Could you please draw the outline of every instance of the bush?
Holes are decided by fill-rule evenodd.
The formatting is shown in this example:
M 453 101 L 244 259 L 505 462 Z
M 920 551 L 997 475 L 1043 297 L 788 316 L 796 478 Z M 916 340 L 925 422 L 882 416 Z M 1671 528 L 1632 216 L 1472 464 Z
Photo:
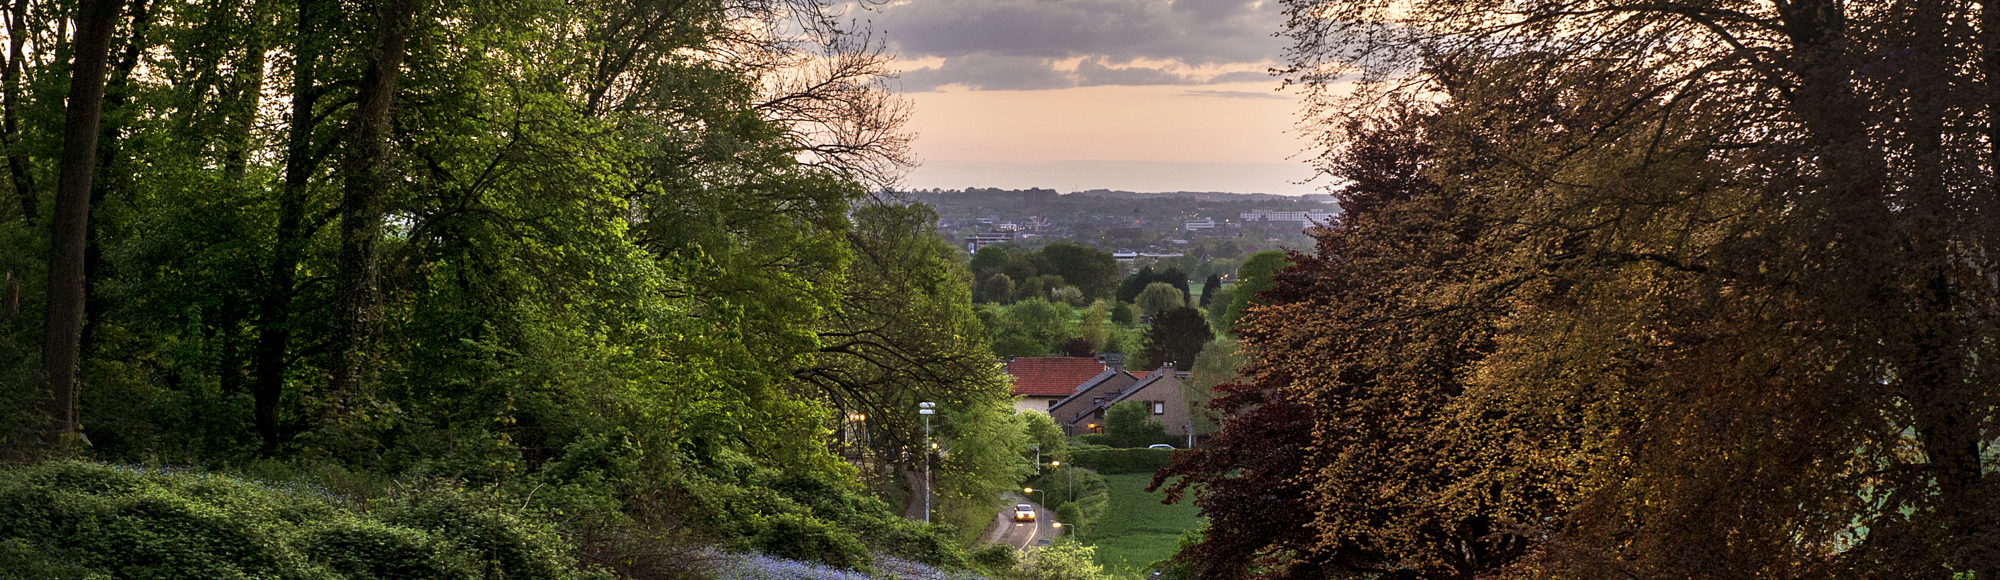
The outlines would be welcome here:
M 1089 531 L 1108 508 L 1109 489 L 1107 481 L 1101 475 L 1086 469 L 1066 468 L 1048 471 L 1029 480 L 1029 487 L 1048 492 L 1039 496 L 1045 506 L 1056 511 L 1057 520 L 1065 524 L 1065 533 L 1079 534 Z
M 1008 545 L 1000 544 L 994 544 L 973 553 L 970 559 L 977 566 L 990 572 L 1010 570 L 1019 565 L 1017 551 Z
M 1084 546 L 1074 541 L 1062 541 L 1048 547 L 1032 550 L 1033 563 L 1030 578 L 1036 580 L 1108 580 L 1109 578 L 1094 561 L 1094 548 Z
M 0 471 L 0 542 L 0 577 L 237 578 L 353 577 L 358 578 L 590 578 L 603 576 L 578 570 L 568 548 L 545 523 L 516 515 L 519 507 L 487 494 L 445 486 L 401 493 L 360 510 L 314 490 L 275 488 L 218 475 L 114 467 L 82 462 L 59 462 Z
M 1077 466 L 1092 469 L 1103 474 L 1150 473 L 1168 465 L 1174 450 L 1162 449 L 1137 448 L 1133 449 L 1071 449 L 1071 461 Z

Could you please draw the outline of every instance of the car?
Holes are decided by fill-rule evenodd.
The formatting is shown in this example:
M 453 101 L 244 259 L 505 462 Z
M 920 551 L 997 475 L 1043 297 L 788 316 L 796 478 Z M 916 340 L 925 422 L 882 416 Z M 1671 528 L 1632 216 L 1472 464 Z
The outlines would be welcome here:
M 1172 445 L 1166 444 L 1153 444 L 1148 447 L 1150 449 L 1176 449 Z
M 1014 521 L 1035 521 L 1036 517 L 1037 511 L 1034 505 L 1024 503 L 1015 505 L 1014 516 Z

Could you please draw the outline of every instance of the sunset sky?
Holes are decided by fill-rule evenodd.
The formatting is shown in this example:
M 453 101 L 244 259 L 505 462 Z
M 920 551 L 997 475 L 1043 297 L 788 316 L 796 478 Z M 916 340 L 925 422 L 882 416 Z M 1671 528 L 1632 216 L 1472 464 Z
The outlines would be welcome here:
M 1277 90 L 1279 81 L 1265 72 L 1280 59 L 1285 40 L 1273 36 L 1283 20 L 1276 0 L 895 0 L 854 14 L 887 38 L 903 72 L 895 82 L 915 104 L 916 152 L 924 163 L 906 181 L 910 188 L 1043 187 L 1066 192 L 1098 188 L 1138 191 L 1217 191 L 1298 194 L 1313 193 L 1320 184 L 1299 184 L 1312 173 L 1299 154 L 1307 144 L 1292 131 L 1299 98 Z

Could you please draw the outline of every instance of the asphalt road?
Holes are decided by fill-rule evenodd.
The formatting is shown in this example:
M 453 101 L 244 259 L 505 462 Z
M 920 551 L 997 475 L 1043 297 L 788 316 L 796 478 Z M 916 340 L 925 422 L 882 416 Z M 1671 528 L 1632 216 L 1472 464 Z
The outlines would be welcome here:
M 1001 532 L 996 543 L 1005 544 L 1018 549 L 1024 549 L 1041 545 L 1057 537 L 1057 529 L 1054 525 L 1056 514 L 1040 505 L 1014 495 L 1001 512 L 996 515 L 996 523 Z M 1018 522 L 1013 519 L 1015 503 L 1028 503 L 1035 506 L 1037 516 L 1033 522 Z

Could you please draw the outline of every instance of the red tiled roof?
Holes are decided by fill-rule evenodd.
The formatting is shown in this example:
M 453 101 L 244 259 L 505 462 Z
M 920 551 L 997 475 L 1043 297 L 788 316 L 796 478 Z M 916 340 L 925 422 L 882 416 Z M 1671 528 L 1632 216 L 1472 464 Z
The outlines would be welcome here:
M 1048 357 L 1042 358 L 1020 357 L 1011 360 L 1006 366 L 1006 371 L 1014 377 L 1013 393 L 1017 395 L 1065 397 L 1072 394 L 1076 388 L 1105 370 L 1106 366 L 1093 358 L 1085 357 Z

